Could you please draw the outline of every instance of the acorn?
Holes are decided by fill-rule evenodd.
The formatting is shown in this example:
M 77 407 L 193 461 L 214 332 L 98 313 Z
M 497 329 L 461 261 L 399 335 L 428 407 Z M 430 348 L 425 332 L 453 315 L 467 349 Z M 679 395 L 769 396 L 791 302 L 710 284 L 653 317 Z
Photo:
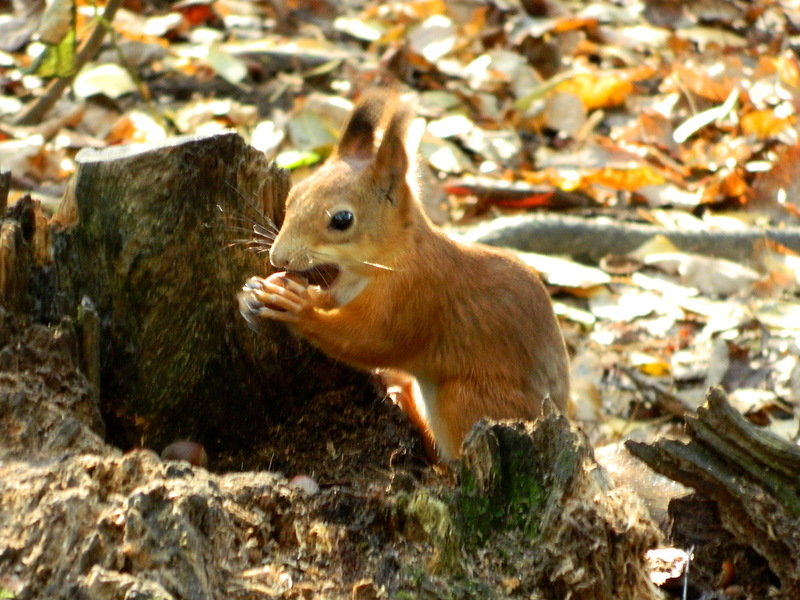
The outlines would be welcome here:
M 172 443 L 165 447 L 161 454 L 161 458 L 166 461 L 186 461 L 195 466 L 208 467 L 208 459 L 207 454 L 204 448 L 201 444 L 188 440 L 181 440 Z

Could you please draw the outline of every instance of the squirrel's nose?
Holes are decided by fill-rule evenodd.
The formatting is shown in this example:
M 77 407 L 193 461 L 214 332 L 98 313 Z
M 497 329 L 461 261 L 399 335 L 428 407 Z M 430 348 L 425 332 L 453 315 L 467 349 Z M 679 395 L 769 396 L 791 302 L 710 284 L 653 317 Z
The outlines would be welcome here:
M 290 252 L 287 252 L 287 247 L 286 238 L 279 232 L 269 249 L 269 259 L 272 266 L 278 269 L 285 270 L 289 262 L 289 258 Z
M 272 266 L 278 269 L 285 269 L 289 263 L 288 259 L 275 252 L 273 247 L 269 254 L 270 262 Z

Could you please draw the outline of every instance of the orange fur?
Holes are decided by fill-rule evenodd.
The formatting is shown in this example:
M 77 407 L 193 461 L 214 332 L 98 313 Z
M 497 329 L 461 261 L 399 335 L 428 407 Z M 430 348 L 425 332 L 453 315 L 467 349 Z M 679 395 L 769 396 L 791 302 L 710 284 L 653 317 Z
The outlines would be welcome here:
M 547 293 L 536 273 L 509 252 L 480 245 L 465 245 L 449 238 L 428 220 L 407 175 L 414 168 L 403 141 L 411 114 L 380 95 L 371 95 L 358 105 L 334 155 L 313 175 L 293 188 L 287 200 L 285 220 L 269 254 L 274 267 L 301 274 L 321 265 L 336 265 L 340 273 L 330 287 L 301 283 L 289 278 L 253 279 L 239 296 L 243 314 L 250 319 L 269 318 L 285 321 L 330 356 L 364 369 L 390 369 L 408 374 L 423 394 L 415 399 L 418 411 L 406 405 L 412 419 L 425 422 L 444 459 L 458 457 L 462 440 L 474 423 L 482 417 L 535 419 L 540 413 L 542 400 L 547 395 L 564 410 L 569 397 L 568 362 L 563 339 Z M 353 223 L 345 230 L 336 229 L 334 215 L 353 214 Z M 379 148 L 374 149 L 377 129 L 385 121 L 386 126 Z

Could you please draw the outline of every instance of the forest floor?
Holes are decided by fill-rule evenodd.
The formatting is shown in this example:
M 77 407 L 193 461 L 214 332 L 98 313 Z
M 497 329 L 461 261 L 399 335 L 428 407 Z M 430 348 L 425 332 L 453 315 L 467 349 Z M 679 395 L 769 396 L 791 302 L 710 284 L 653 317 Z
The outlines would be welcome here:
M 433 219 L 459 234 L 502 218 L 544 213 L 612 222 L 624 238 L 628 225 L 654 225 L 665 233 L 620 256 L 572 256 L 567 248 L 551 261 L 533 253 L 523 254 L 549 285 L 570 351 L 577 420 L 595 446 L 683 434 L 680 415 L 665 408 L 664 391 L 688 412 L 699 406 L 709 385 L 723 385 L 732 403 L 750 420 L 795 443 L 800 439 L 800 243 L 777 244 L 765 231 L 796 233 L 798 222 L 800 63 L 797 54 L 800 12 L 790 0 L 753 3 L 736 0 L 671 1 L 368 2 L 128 1 L 116 10 L 104 46 L 83 65 L 67 38 L 87 39 L 103 3 L 27 3 L 0 2 L 0 170 L 11 172 L 9 205 L 28 192 L 52 213 L 69 183 L 78 150 L 232 129 L 299 179 L 328 155 L 354 100 L 368 87 L 391 84 L 412 100 L 425 127 L 418 153 L 426 205 Z M 11 563 L 35 546 L 42 561 L 36 588 L 11 569 L 0 574 L 0 598 L 34 589 L 46 594 L 48 581 L 68 581 L 90 597 L 112 597 L 111 588 L 170 598 L 155 580 L 133 578 L 132 572 L 178 559 L 154 556 L 153 533 L 233 530 L 203 550 L 238 555 L 203 576 L 190 556 L 175 597 L 198 597 L 208 589 L 217 597 L 400 597 L 404 591 L 419 597 L 528 597 L 532 589 L 511 559 L 480 577 L 496 558 L 477 556 L 458 585 L 429 574 L 430 545 L 398 523 L 392 493 L 407 491 L 408 479 L 447 489 L 456 477 L 425 465 L 418 436 L 388 399 L 343 388 L 288 408 L 280 424 L 265 433 L 262 446 L 210 452 L 209 471 L 162 463 L 146 449 L 124 454 L 103 439 L 104 428 L 74 359 L 74 333 L 3 314 L 0 359 L 3 431 L 11 432 L 0 445 L 4 488 L 27 460 L 42 476 L 0 514 L 23 514 L 0 557 Z M 76 74 L 73 84 L 43 117 L 19 118 L 45 94 L 49 76 Z M 674 232 L 693 232 L 714 240 L 701 254 L 669 241 Z M 97 508 L 79 520 L 75 507 L 71 481 L 84 483 Z M 195 507 L 189 499 L 222 486 L 239 504 L 223 499 Z M 755 232 L 756 243 L 740 246 L 735 254 L 720 250 L 741 232 Z M 80 564 L 108 550 L 105 565 L 79 580 Z M 123 548 L 120 522 L 146 520 Z M 308 496 L 296 485 L 286 483 L 299 474 L 323 489 Z M 57 547 L 75 546 L 70 564 L 58 565 Z M 694 592 L 698 596 L 732 584 L 724 578 Z M 273 530 L 258 539 L 253 524 L 266 518 Z M 267 554 L 281 557 L 259 571 L 249 567 Z M 188 499 L 173 515 L 169 496 Z M 63 523 L 49 536 L 40 532 L 46 523 Z M 96 453 L 90 465 L 81 453 Z M 63 586 L 50 597 L 71 593 Z

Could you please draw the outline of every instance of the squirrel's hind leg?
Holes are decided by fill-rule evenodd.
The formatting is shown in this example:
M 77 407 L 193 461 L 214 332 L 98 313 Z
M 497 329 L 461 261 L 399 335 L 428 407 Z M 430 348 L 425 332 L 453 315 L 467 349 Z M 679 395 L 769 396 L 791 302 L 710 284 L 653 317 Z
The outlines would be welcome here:
M 433 464 L 439 462 L 439 455 L 436 448 L 436 443 L 428 421 L 428 416 L 425 412 L 425 404 L 420 387 L 415 378 L 411 375 L 402 371 L 381 369 L 378 373 L 387 389 L 387 393 L 392 399 L 406 414 L 411 422 L 420 432 L 427 458 Z

